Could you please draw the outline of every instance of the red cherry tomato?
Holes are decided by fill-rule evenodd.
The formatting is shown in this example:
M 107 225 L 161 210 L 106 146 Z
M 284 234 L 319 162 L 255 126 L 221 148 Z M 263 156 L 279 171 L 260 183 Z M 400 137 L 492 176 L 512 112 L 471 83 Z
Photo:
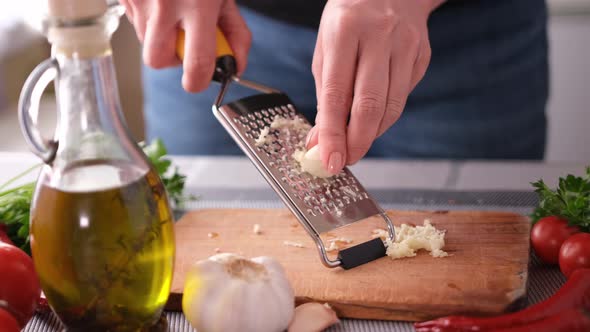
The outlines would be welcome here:
M 568 277 L 578 268 L 590 268 L 590 233 L 579 233 L 573 235 L 566 240 L 561 247 L 559 254 L 559 263 L 560 269 L 565 276 Z
M 23 251 L 15 246 L 0 242 L 0 301 L 5 309 L 9 311 L 16 319 L 22 329 L 34 314 L 38 299 L 41 293 L 40 284 L 31 258 Z
M 15 318 L 9 313 L 5 310 L 0 307 L 0 332 L 19 332 L 22 330 L 21 329 Z
M 531 242 L 537 256 L 546 263 L 551 264 L 557 264 L 559 259 L 559 250 L 564 241 L 571 236 L 571 235 L 580 231 L 577 226 L 568 226 L 567 220 L 554 216 L 549 216 L 540 219 L 533 227 L 531 233 Z

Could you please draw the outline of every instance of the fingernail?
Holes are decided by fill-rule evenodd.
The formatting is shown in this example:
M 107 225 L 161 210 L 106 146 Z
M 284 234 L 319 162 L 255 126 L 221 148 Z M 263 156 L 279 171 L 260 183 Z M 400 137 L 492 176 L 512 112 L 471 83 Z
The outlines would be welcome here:
M 328 169 L 330 173 L 335 174 L 339 172 L 342 167 L 343 157 L 341 153 L 339 152 L 334 152 L 330 154 L 328 164 Z
M 310 142 L 313 131 L 311 130 L 310 130 L 307 135 L 305 143 L 305 144 L 306 149 L 309 145 L 309 141 Z
M 312 128 L 308 133 L 306 139 L 305 146 L 308 150 L 310 148 L 309 145 L 311 141 L 314 137 L 316 133 L 316 132 L 315 128 Z

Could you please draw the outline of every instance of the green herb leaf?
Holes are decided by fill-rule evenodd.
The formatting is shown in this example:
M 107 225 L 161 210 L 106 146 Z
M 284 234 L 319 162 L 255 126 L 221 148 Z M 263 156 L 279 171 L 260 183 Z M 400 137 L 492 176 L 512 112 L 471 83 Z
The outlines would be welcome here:
M 145 143 L 141 142 L 140 145 L 146 155 L 154 166 L 157 171 L 160 175 L 164 175 L 168 170 L 171 164 L 171 161 L 163 158 L 167 153 L 167 151 L 161 139 L 157 138 L 152 141 L 149 145 L 145 145 Z
M 35 187 L 35 183 L 31 182 L 5 191 L 0 193 L 0 223 L 4 223 L 7 227 L 7 235 L 15 245 L 30 254 L 29 237 L 29 227 L 30 205 L 31 200 Z M 11 183 L 27 174 L 28 173 L 22 173 L 9 181 Z M 36 168 L 30 168 L 29 171 L 31 171 Z
M 570 225 L 580 227 L 583 231 L 590 232 L 590 166 L 588 166 L 584 177 L 580 177 L 569 174 L 564 178 L 560 176 L 557 187 L 554 191 L 546 185 L 542 179 L 532 184 L 539 198 L 539 203 L 530 216 L 534 223 L 540 219 L 547 216 L 558 216 L 567 220 Z
M 173 171 L 170 171 L 171 161 L 164 158 L 167 154 L 167 151 L 162 141 L 158 138 L 155 138 L 149 145 L 145 145 L 142 141 L 140 145 L 159 174 L 166 189 L 169 198 L 177 208 L 183 208 L 185 203 L 185 202 L 197 199 L 195 196 L 191 195 L 185 196 L 184 193 L 186 176 L 180 174 L 176 166 Z

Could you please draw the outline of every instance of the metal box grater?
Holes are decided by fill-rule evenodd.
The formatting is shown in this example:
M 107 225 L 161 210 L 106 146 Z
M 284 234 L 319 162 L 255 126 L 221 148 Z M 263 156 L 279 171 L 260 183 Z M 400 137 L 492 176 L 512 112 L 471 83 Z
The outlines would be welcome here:
M 394 228 L 390 219 L 346 166 L 339 174 L 327 179 L 317 178 L 307 173 L 299 171 L 298 164 L 291 156 L 304 141 L 308 132 L 291 128 L 270 129 L 268 142 L 257 146 L 256 141 L 263 129 L 269 127 L 276 116 L 291 119 L 298 118 L 311 129 L 309 121 L 298 112 L 288 96 L 275 90 L 256 83 L 243 80 L 234 77 L 233 80 L 240 84 L 265 92 L 220 105 L 229 83 L 223 81 L 221 91 L 213 108 L 216 117 L 257 168 L 266 180 L 296 217 L 317 245 L 322 263 L 328 267 L 340 267 L 347 269 L 369 262 L 385 255 L 385 246 L 381 239 L 377 238 L 339 251 L 337 260 L 332 260 L 328 256 L 320 234 L 374 216 L 382 216 L 387 226 L 390 239 L 394 240 Z

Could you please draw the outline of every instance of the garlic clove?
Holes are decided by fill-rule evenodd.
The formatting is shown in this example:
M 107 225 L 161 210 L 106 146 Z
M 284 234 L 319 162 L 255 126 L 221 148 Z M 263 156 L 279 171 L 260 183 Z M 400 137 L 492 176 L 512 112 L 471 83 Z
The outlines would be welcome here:
M 335 312 L 328 306 L 314 302 L 310 302 L 297 306 L 295 309 L 295 315 L 288 328 L 288 332 L 320 332 L 335 324 L 340 322 Z
M 321 178 L 328 178 L 333 175 L 324 167 L 320 158 L 320 154 L 319 145 L 317 145 L 308 150 L 303 154 L 299 154 L 292 156 L 300 163 L 302 170 L 314 176 Z

